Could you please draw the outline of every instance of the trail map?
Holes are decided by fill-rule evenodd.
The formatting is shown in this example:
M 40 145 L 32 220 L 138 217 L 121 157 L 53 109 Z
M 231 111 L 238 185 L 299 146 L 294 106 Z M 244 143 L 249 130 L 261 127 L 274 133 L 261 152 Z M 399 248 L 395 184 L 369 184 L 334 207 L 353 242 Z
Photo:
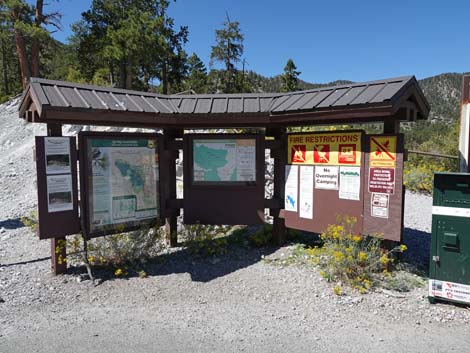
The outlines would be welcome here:
M 90 139 L 88 147 L 89 156 L 91 156 L 92 186 L 90 190 L 92 202 L 91 229 L 104 226 L 153 218 L 157 217 L 157 195 L 158 167 L 156 149 L 156 140 L 141 138 L 136 139 Z
M 256 181 L 256 143 L 255 139 L 233 139 L 229 140 L 213 139 L 208 140 L 194 140 L 193 145 L 193 157 L 194 161 L 193 168 L 193 180 L 197 182 L 225 182 L 252 181 Z

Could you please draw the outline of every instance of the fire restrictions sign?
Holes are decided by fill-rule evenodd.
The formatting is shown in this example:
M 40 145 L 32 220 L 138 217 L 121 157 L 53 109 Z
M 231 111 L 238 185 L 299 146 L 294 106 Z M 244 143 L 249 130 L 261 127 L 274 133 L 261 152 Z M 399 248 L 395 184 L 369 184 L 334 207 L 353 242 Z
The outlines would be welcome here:
M 336 133 L 321 133 L 301 134 L 289 135 L 288 140 L 288 164 L 318 165 L 324 165 L 331 166 L 336 165 L 361 166 L 361 140 L 362 132 L 338 132 Z

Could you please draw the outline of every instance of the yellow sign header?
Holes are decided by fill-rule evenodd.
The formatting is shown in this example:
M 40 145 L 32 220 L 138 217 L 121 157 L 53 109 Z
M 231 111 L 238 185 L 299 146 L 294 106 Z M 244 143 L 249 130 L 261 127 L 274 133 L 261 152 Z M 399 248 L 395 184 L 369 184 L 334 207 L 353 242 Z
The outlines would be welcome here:
M 288 135 L 288 164 L 313 165 L 336 165 L 361 166 L 361 132 L 338 132 L 336 133 L 316 133 L 293 135 Z

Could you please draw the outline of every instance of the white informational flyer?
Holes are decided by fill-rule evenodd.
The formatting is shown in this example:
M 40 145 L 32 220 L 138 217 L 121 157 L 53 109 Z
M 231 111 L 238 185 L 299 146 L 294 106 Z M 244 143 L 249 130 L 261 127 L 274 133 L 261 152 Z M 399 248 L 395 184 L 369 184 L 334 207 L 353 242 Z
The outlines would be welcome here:
M 315 188 L 317 189 L 338 190 L 339 178 L 339 166 L 316 166 L 315 171 Z
M 48 213 L 64 211 L 73 210 L 72 182 L 72 175 L 53 175 L 51 176 L 47 176 L 47 186 L 48 208 Z
M 385 218 L 389 218 L 389 195 L 387 194 L 376 193 L 372 193 L 371 198 L 371 216 L 374 217 Z
M 361 168 L 357 167 L 341 166 L 340 169 L 339 194 L 339 199 L 356 200 L 360 200 L 360 193 L 361 177 L 360 172 Z
M 314 178 L 314 166 L 300 166 L 300 184 L 299 207 L 299 216 L 302 218 L 313 219 L 313 200 Z
M 46 167 L 46 174 L 60 174 L 71 173 L 70 148 L 70 141 L 68 137 L 45 137 L 44 140 Z
M 297 204 L 298 202 L 298 166 L 294 165 L 286 165 L 285 176 L 285 210 L 290 211 L 297 212 L 298 208 Z

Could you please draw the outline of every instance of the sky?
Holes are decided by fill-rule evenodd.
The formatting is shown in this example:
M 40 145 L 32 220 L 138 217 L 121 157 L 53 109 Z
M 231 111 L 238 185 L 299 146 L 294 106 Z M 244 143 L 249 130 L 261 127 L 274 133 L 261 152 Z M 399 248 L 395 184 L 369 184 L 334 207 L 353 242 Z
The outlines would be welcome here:
M 232 21 L 238 21 L 245 37 L 243 58 L 248 62 L 245 68 L 266 76 L 281 74 L 288 59 L 292 58 L 301 73 L 300 78 L 306 82 L 324 83 L 342 79 L 356 82 L 410 75 L 414 75 L 419 79 L 447 72 L 470 72 L 470 39 L 469 34 L 470 0 L 289 0 L 178 0 L 170 4 L 169 15 L 174 18 L 176 26 L 185 25 L 189 27 L 189 41 L 184 49 L 191 55 L 195 51 L 208 67 L 210 56 L 211 46 L 215 44 L 215 30 L 221 28 L 227 13 Z M 62 20 L 63 30 L 52 34 L 57 39 L 65 43 L 71 33 L 70 24 L 80 19 L 81 13 L 90 7 L 91 0 L 49 0 L 45 11 L 59 10 L 63 15 Z

